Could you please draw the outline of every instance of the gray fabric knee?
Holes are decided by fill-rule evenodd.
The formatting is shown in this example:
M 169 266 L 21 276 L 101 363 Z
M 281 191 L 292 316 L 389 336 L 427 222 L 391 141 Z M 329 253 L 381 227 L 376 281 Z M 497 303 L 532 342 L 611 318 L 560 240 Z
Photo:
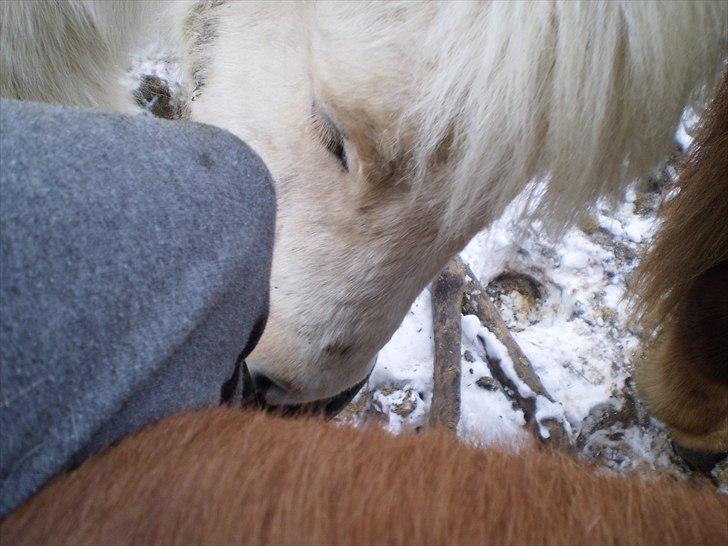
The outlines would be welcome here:
M 255 327 L 267 316 L 269 278 L 274 231 L 275 195 L 267 167 L 250 148 L 226 131 L 198 124 L 99 113 L 4 100 L 0 104 L 0 425 L 3 433 L 0 460 L 0 517 L 6 514 L 42 486 L 52 476 L 81 462 L 84 458 L 146 424 L 177 411 L 219 404 L 223 384 L 229 390 L 236 359 L 246 346 Z

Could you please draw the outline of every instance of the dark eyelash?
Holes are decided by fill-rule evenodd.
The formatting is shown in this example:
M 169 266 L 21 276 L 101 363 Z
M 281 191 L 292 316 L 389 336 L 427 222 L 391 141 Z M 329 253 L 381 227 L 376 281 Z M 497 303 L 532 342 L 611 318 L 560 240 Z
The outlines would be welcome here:
M 336 127 L 331 119 L 314 104 L 312 110 L 314 126 L 324 145 L 329 152 L 337 158 L 344 170 L 348 171 L 348 163 L 344 143 L 345 137 L 341 131 Z
M 331 138 L 326 145 L 327 149 L 338 159 L 344 169 L 348 171 L 348 164 L 342 136 L 337 134 L 337 137 Z

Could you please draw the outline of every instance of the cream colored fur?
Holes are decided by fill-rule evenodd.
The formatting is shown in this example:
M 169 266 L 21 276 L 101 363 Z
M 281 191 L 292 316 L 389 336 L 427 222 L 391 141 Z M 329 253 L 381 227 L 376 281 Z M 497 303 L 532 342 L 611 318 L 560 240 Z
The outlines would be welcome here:
M 191 108 L 191 119 L 223 127 L 245 140 L 261 155 L 276 179 L 279 209 L 271 291 L 271 315 L 265 334 L 249 361 L 252 372 L 264 373 L 284 387 L 268 393 L 272 403 L 309 401 L 333 395 L 364 378 L 378 349 L 388 340 L 413 300 L 453 253 L 502 212 L 503 208 L 535 178 L 548 177 L 551 182 L 538 210 L 552 225 L 561 225 L 598 195 L 619 191 L 630 177 L 647 171 L 667 152 L 680 111 L 702 85 L 711 84 L 725 50 L 727 7 L 726 3 L 624 2 L 594 3 L 563 2 L 523 3 L 208 2 L 196 11 L 194 28 L 205 28 L 208 36 L 191 40 L 187 60 L 196 75 L 205 75 Z M 312 104 L 327 112 L 346 136 L 347 172 L 326 148 L 312 121 Z
M 152 40 L 180 41 L 178 20 L 182 15 L 183 3 L 117 0 L 4 0 L 0 5 L 0 94 L 4 97 L 131 113 L 138 111 L 127 88 L 122 85 L 122 79 L 129 64 L 131 53 Z

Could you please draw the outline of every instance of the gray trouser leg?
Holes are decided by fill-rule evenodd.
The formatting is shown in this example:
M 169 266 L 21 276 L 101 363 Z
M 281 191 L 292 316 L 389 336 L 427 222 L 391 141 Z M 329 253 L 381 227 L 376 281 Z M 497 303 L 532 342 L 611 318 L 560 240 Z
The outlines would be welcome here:
M 236 392 L 233 376 L 237 356 L 259 336 L 267 316 L 268 288 L 274 229 L 275 198 L 267 168 L 252 150 L 229 133 L 203 125 L 97 113 L 2 100 L 0 112 L 0 518 L 36 491 L 53 475 L 78 463 L 90 454 L 146 424 L 179 410 L 217 404 Z

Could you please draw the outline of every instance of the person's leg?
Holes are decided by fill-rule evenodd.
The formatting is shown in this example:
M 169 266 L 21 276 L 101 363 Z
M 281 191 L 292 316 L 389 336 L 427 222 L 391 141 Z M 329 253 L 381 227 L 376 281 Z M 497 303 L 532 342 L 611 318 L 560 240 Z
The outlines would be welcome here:
M 31 495 L 49 478 L 139 427 L 179 410 L 214 405 L 235 395 L 234 370 L 237 357 L 255 343 L 267 316 L 269 274 L 274 232 L 275 198 L 268 171 L 256 154 L 228 132 L 205 126 L 7 101 L 0 102 L 0 425 L 2 432 L 0 460 L 0 517 Z

